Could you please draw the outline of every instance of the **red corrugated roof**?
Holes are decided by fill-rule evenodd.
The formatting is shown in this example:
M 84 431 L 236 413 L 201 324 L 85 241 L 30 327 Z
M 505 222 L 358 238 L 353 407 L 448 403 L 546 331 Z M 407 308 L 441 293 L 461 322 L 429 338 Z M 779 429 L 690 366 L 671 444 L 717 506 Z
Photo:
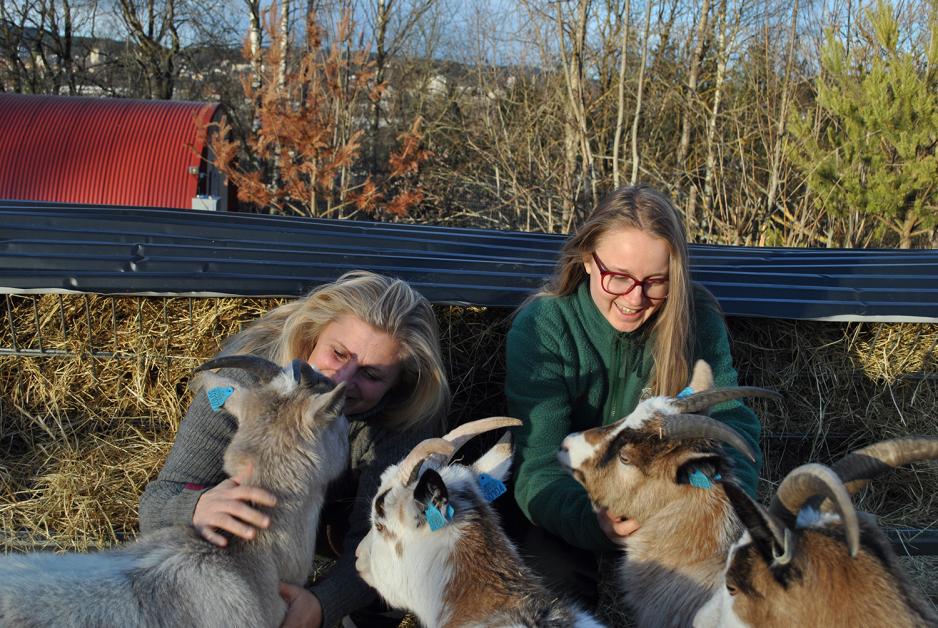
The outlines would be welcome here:
M 198 176 L 189 172 L 192 167 L 204 170 L 205 128 L 218 111 L 219 104 L 210 103 L 27 95 L 0 93 L 0 199 L 20 199 L 60 202 L 191 209 L 191 198 L 197 194 Z

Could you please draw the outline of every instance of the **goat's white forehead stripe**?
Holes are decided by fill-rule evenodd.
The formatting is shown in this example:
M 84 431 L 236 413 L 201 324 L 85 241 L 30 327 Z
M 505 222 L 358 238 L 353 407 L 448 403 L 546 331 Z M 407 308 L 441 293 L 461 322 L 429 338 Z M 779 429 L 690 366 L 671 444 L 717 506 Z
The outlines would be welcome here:
M 611 431 L 610 438 L 616 435 L 626 428 L 635 429 L 640 429 L 647 422 L 657 415 L 668 415 L 677 413 L 677 409 L 672 405 L 672 398 L 661 396 L 648 399 L 639 404 L 631 414 L 620 420 L 613 430 Z
M 596 449 L 588 442 L 581 432 L 568 435 L 562 442 L 562 448 L 558 455 L 561 462 L 573 469 L 579 469 L 584 463 L 595 455 Z

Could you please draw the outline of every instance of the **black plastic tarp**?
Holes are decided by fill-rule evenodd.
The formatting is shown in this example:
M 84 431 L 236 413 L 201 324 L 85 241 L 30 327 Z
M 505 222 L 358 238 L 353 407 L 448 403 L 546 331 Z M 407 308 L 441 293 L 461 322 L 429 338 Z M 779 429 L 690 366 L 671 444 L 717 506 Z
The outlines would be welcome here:
M 355 221 L 153 209 L 76 206 L 0 200 L 0 293 L 84 292 L 106 294 L 188 296 L 298 296 L 348 270 L 364 268 L 405 278 L 435 303 L 514 307 L 541 285 L 552 270 L 564 236 L 504 231 Z M 794 319 L 909 321 L 938 321 L 938 250 L 802 249 L 691 245 L 691 274 L 714 293 L 728 315 Z

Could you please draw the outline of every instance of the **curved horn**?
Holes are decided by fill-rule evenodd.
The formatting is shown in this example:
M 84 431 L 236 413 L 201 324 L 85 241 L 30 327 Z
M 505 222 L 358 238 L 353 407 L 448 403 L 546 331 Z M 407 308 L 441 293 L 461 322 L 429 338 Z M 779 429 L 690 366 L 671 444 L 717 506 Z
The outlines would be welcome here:
M 677 414 L 661 416 L 662 431 L 663 435 L 673 439 L 708 439 L 717 440 L 732 446 L 741 452 L 752 461 L 755 461 L 755 453 L 752 448 L 738 432 L 726 424 L 706 416 L 693 414 Z
M 522 425 L 522 421 L 515 418 L 499 416 L 495 416 L 466 423 L 452 430 L 442 438 L 453 444 L 453 453 L 469 440 L 475 436 L 483 433 L 504 427 L 513 427 Z
M 782 395 L 775 391 L 759 387 L 739 386 L 702 391 L 683 398 L 676 398 L 671 400 L 672 405 L 681 413 L 694 414 L 722 402 L 745 397 L 756 397 L 781 399 Z
M 839 514 L 844 526 L 850 557 L 856 557 L 859 547 L 859 527 L 858 516 L 847 489 L 837 474 L 829 467 L 815 463 L 809 463 L 796 468 L 787 475 L 780 485 L 772 499 L 769 510 L 770 514 L 779 518 L 787 527 L 792 527 L 802 506 L 812 497 L 822 495 L 831 500 Z
M 922 436 L 887 440 L 876 443 L 852 452 L 833 465 L 833 469 L 847 486 L 847 490 L 852 494 L 863 488 L 868 481 L 899 466 L 914 462 L 933 459 L 938 459 L 938 437 L 926 437 Z
M 196 368 L 194 372 L 220 368 L 237 368 L 253 374 L 262 383 L 267 383 L 282 372 L 281 368 L 273 362 L 264 358 L 254 355 L 242 354 L 240 355 L 219 356 L 208 361 Z
M 416 475 L 420 468 L 422 462 L 426 459 L 435 454 L 444 455 L 447 459 L 455 453 L 455 449 L 449 441 L 439 438 L 432 438 L 422 441 L 412 449 L 399 465 L 399 478 L 404 485 L 407 486 L 417 479 Z

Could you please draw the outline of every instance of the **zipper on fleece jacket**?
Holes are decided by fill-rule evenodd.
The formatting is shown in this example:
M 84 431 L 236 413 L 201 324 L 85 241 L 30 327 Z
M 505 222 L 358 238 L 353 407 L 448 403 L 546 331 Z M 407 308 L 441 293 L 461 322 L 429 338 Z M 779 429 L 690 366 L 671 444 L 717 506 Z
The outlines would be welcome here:
M 609 424 L 619 419 L 618 410 L 621 393 L 622 382 L 624 378 L 625 365 L 622 359 L 622 344 L 623 336 L 620 332 L 615 335 L 615 340 L 613 348 L 612 367 L 609 374 L 612 380 L 610 413 L 605 424 Z

